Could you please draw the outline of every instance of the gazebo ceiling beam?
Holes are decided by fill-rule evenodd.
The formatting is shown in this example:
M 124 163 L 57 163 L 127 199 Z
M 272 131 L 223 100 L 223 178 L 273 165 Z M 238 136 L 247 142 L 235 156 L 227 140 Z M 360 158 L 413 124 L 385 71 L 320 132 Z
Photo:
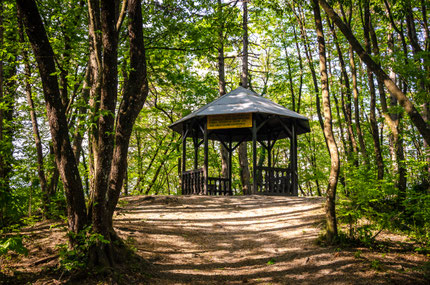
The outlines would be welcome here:
M 245 136 L 243 136 L 241 140 L 233 147 L 231 151 L 234 151 L 240 144 L 246 140 L 247 136 L 246 134 Z
M 230 152 L 232 151 L 231 148 L 232 147 L 227 146 L 227 144 L 223 141 L 225 140 L 223 140 L 219 137 L 217 133 L 214 133 L 214 134 L 225 148 Z
M 263 122 L 262 121 L 258 127 L 257 125 L 257 133 L 270 119 L 274 116 L 268 116 L 267 119 L 266 118 Z
M 185 131 L 182 136 L 182 142 L 186 139 L 189 131 L 188 127 L 187 129 L 186 127 Z
M 269 146 L 270 150 L 272 149 L 278 140 L 282 132 L 278 132 L 276 135 L 275 139 L 271 142 L 273 143 L 269 143 Z
M 199 127 L 203 135 L 205 134 L 205 130 L 201 124 L 198 124 Z
M 289 136 L 291 139 L 293 136 L 293 135 L 291 131 L 288 127 L 282 120 L 279 116 L 277 116 L 279 121 L 281 125 Z
M 260 144 L 261 145 L 267 150 L 268 150 L 268 146 L 261 140 L 258 140 L 258 141 Z

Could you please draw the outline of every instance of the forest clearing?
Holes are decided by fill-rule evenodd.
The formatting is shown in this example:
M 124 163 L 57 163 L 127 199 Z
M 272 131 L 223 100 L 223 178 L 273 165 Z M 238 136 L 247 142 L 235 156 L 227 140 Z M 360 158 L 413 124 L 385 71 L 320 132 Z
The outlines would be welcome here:
M 0 284 L 87 284 L 215 284 L 219 283 L 306 284 L 429 284 L 430 266 L 430 0 L 63 0 L 0 0 Z
M 63 229 L 49 227 L 50 223 L 43 222 L 22 231 L 28 237 L 23 241 L 30 251 L 27 257 L 17 256 L 2 263 L 3 284 L 58 284 L 65 282 L 72 284 L 99 284 L 99 278 L 108 284 L 318 284 L 429 284 L 427 257 L 413 252 L 413 246 L 404 236 L 382 233 L 378 236 L 375 248 L 323 246 L 317 245 L 324 213 L 321 198 L 308 198 L 261 196 L 233 197 L 171 196 L 134 196 L 122 199 L 115 215 L 115 228 L 120 236 L 142 260 L 129 261 L 108 278 L 88 277 L 84 281 L 58 270 L 58 256 L 55 252 L 57 243 L 66 242 Z

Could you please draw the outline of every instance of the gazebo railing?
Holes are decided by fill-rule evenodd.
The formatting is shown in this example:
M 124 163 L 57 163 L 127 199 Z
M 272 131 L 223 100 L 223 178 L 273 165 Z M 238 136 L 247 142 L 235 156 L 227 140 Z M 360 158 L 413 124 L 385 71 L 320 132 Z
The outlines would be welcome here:
M 205 177 L 203 168 L 182 172 L 182 195 L 201 195 L 205 194 L 204 191 Z M 230 186 L 230 180 L 227 178 L 208 177 L 208 183 L 207 194 L 210 195 L 232 195 L 232 190 Z
M 201 169 L 196 169 L 188 171 L 183 172 L 182 175 L 182 195 L 190 195 L 195 194 L 193 195 L 203 194 L 204 190 L 204 172 L 203 168 L 199 168 Z
M 284 195 L 294 195 L 293 183 L 292 178 L 292 172 L 290 168 L 279 168 L 269 167 L 257 166 L 256 170 L 257 170 L 256 180 L 257 190 L 257 194 L 266 194 L 277 195 L 275 194 Z
M 230 186 L 230 181 L 228 178 L 224 178 L 208 177 L 208 195 L 232 195 L 232 190 Z

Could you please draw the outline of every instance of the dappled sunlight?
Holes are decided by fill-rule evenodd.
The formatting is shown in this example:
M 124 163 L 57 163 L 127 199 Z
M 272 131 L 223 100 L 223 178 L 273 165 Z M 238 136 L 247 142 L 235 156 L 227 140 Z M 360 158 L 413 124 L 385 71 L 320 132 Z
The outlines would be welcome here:
M 393 257 L 386 258 L 385 272 L 372 269 L 372 261 L 381 259 L 376 252 L 372 258 L 371 251 L 357 258 L 354 251 L 339 251 L 335 248 L 317 246 L 316 241 L 320 232 L 320 227 L 323 217 L 323 198 L 255 196 L 208 197 L 204 196 L 148 196 L 123 198 L 123 206 L 117 211 L 114 225 L 120 236 L 126 240 L 131 238 L 137 254 L 152 263 L 151 272 L 156 284 L 208 284 L 227 283 L 231 284 L 254 283 L 288 284 L 293 282 L 318 284 L 329 282 L 336 284 L 352 283 L 357 284 L 366 284 L 370 282 L 380 284 L 398 280 L 423 281 L 412 269 L 416 266 L 410 256 L 405 255 L 403 259 L 397 260 Z

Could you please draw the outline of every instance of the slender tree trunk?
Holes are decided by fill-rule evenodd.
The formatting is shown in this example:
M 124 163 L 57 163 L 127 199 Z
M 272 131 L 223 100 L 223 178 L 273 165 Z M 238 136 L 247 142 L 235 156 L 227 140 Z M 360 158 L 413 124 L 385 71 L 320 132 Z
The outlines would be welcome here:
M 354 135 L 352 123 L 352 110 L 351 112 L 352 105 L 351 103 L 352 99 L 351 92 L 351 88 L 349 79 L 344 58 L 334 26 L 328 18 L 329 26 L 333 37 L 336 48 L 341 69 L 341 74 L 342 90 L 346 91 L 341 93 L 342 97 L 341 98 L 343 115 L 347 126 L 347 139 L 350 143 L 350 152 L 358 153 L 357 143 Z M 346 102 L 345 102 L 343 94 L 346 93 Z
M 296 112 L 296 105 L 294 88 L 293 79 L 293 73 L 291 65 L 290 55 L 289 55 L 287 46 L 285 45 L 284 44 L 284 48 L 286 59 L 288 74 L 289 87 L 291 95 L 292 109 L 292 110 Z
M 248 88 L 248 78 L 249 74 L 248 67 L 248 11 L 247 4 L 248 0 L 243 0 L 243 24 L 242 22 L 243 34 L 242 68 L 241 81 L 242 87 Z M 247 147 L 247 143 L 243 141 L 240 145 L 238 149 L 239 157 L 240 171 L 240 175 L 243 192 L 246 195 L 251 194 L 250 175 L 248 158 Z
M 393 167 L 393 172 L 394 176 L 398 175 L 397 183 L 396 183 L 400 193 L 406 193 L 406 170 L 404 166 L 404 154 L 402 137 L 399 133 L 399 125 L 401 118 L 397 113 L 392 113 L 390 114 L 387 106 L 386 95 L 383 83 L 379 77 L 377 77 L 378 87 L 380 98 L 382 113 L 385 120 L 390 129 L 390 139 L 392 147 Z M 374 55 L 379 56 L 379 49 L 378 42 L 375 31 L 372 25 L 370 25 L 370 31 Z M 389 54 L 393 54 L 394 46 L 392 34 L 390 34 L 387 39 L 388 45 L 388 50 Z M 397 101 L 394 96 L 391 96 L 391 109 L 395 110 L 397 105 Z M 395 82 L 395 74 L 391 69 L 390 74 L 391 81 Z
M 319 2 L 330 18 L 339 28 L 350 43 L 352 47 L 365 64 L 369 66 L 371 71 L 381 79 L 388 90 L 396 97 L 400 104 L 408 114 L 411 120 L 425 140 L 430 144 L 430 126 L 424 120 L 412 102 L 408 99 L 404 93 L 389 77 L 373 59 L 365 51 L 361 45 L 354 36 L 350 29 L 343 22 L 330 5 L 324 0 L 319 0 Z
M 108 206 L 109 225 L 112 226 L 112 217 L 117 203 L 124 179 L 127 157 L 129 142 L 134 124 L 145 102 L 148 95 L 148 84 L 145 46 L 144 44 L 143 33 L 142 10 L 140 0 L 129 0 L 128 5 L 128 12 L 130 21 L 128 26 L 130 46 L 130 65 L 131 67 L 127 84 L 125 88 L 122 101 L 119 108 L 116 124 L 115 139 L 115 147 L 113 156 L 112 167 L 109 177 Z
M 318 117 L 318 121 L 322 131 L 324 128 L 323 118 L 322 116 L 318 82 L 315 69 L 312 58 L 311 54 L 311 50 L 308 43 L 309 43 L 307 36 L 304 17 L 301 11 L 296 12 L 295 7 L 292 7 L 295 16 L 299 23 L 301 35 L 301 39 L 305 48 L 305 53 L 308 65 L 311 72 L 314 89 L 315 98 L 317 115 Z M 327 139 L 324 132 L 323 133 L 325 142 L 328 150 L 329 148 L 327 143 Z
M 293 25 L 293 30 L 296 48 L 298 61 L 299 61 L 300 78 L 299 83 L 299 88 L 297 104 L 297 108 L 295 111 L 298 113 L 300 113 L 301 100 L 303 84 L 303 70 L 304 70 L 303 66 L 303 62 L 300 49 L 299 46 L 299 42 L 297 36 L 296 30 L 294 26 Z
M 222 4 L 221 0 L 218 0 L 217 5 L 218 11 L 218 19 L 219 23 L 218 32 L 218 49 L 217 47 L 218 55 L 218 60 L 217 64 L 218 70 L 218 76 L 219 96 L 223 96 L 226 92 L 225 72 L 224 49 L 224 22 L 223 15 Z M 229 174 L 228 163 L 228 151 L 222 144 L 220 150 L 221 157 L 221 161 L 222 165 L 221 174 L 223 178 L 228 178 Z
M 24 63 L 25 83 L 25 91 L 28 104 L 30 108 L 30 114 L 32 125 L 33 135 L 35 143 L 37 158 L 37 169 L 39 180 L 40 185 L 42 193 L 43 215 L 45 218 L 49 213 L 48 206 L 50 201 L 44 167 L 43 151 L 42 146 L 37 119 L 35 108 L 32 96 L 32 92 L 30 82 L 31 74 L 31 70 L 28 57 L 27 51 L 23 48 L 22 54 Z M 23 43 L 25 42 L 22 21 L 20 21 L 19 30 L 20 42 Z
M 350 56 L 350 66 L 351 70 L 353 87 L 354 109 L 354 115 L 356 127 L 356 131 L 359 142 L 360 147 L 360 151 L 363 156 L 364 160 L 365 163 L 368 164 L 368 157 L 366 148 L 361 127 L 360 109 L 359 98 L 359 93 L 357 81 L 357 74 L 355 62 L 354 57 L 354 53 L 352 48 L 351 45 L 349 50 Z
M 54 150 L 58 169 L 63 182 L 63 186 L 66 193 L 69 230 L 76 233 L 83 229 L 87 222 L 85 202 L 82 186 L 76 162 L 69 139 L 67 122 L 65 115 L 65 108 L 60 99 L 60 92 L 57 79 L 53 52 L 39 13 L 35 2 L 27 0 L 17 0 L 18 8 L 39 67 L 39 72 L 41 76 L 52 140 Z
M 78 164 L 80 159 L 81 155 L 80 155 L 82 148 L 83 137 L 82 132 L 85 124 L 86 116 L 88 109 L 87 105 L 83 105 L 78 107 L 77 112 L 79 112 L 79 117 L 76 124 L 75 132 L 73 136 L 73 143 L 72 147 L 75 158 Z M 89 86 L 90 84 L 90 62 L 88 62 L 88 66 L 85 75 L 85 79 L 83 83 L 82 90 L 82 98 L 84 102 L 88 102 L 90 94 Z
M 157 146 L 157 147 L 154 154 L 151 159 L 150 162 L 143 173 L 141 173 L 139 178 L 138 181 L 135 186 L 135 190 L 136 190 L 138 186 L 146 177 L 148 173 L 151 169 L 154 162 L 163 144 L 166 137 L 167 137 L 167 132 L 162 139 Z M 142 186 L 139 192 L 142 193 L 143 191 L 143 189 Z M 139 159 L 141 159 L 140 157 Z M 169 144 L 170 146 L 170 143 Z
M 370 112 L 369 117 L 371 129 L 371 132 L 374 144 L 375 156 L 378 170 L 377 175 L 378 180 L 382 180 L 384 175 L 384 165 L 382 156 L 377 123 L 376 112 L 376 92 L 374 82 L 373 74 L 368 65 L 366 69 L 370 95 Z M 371 52 L 370 29 L 371 23 L 369 1 L 365 1 L 364 6 L 364 23 L 363 21 L 364 35 L 366 52 L 370 55 L 372 51 Z M 361 13 L 361 7 L 360 10 Z
M 158 177 L 168 158 L 173 151 L 175 149 L 171 149 L 170 152 L 171 153 L 168 153 L 171 146 L 173 142 L 173 137 L 172 137 L 162 156 L 163 160 L 162 158 L 159 166 L 158 166 L 154 175 L 145 192 L 145 195 L 148 195 L 155 183 Z
M 338 150 L 332 128 L 332 119 L 329 94 L 329 88 L 326 61 L 325 41 L 324 38 L 323 29 L 318 0 L 313 0 L 313 6 L 316 29 L 318 43 L 319 57 L 320 63 L 321 83 L 324 117 L 324 132 L 326 135 L 330 153 L 331 160 L 331 164 L 328 187 L 327 190 L 326 211 L 327 231 L 327 240 L 332 243 L 337 236 L 337 225 L 335 209 L 335 201 L 340 165 Z
M 142 149 L 140 136 L 138 130 L 135 130 L 135 134 L 137 149 L 137 156 L 138 180 L 133 190 L 137 190 L 140 183 L 144 177 L 143 172 L 143 166 Z M 151 167 L 153 162 L 154 161 L 159 149 L 162 144 L 162 142 L 160 142 L 157 146 L 155 155 L 153 157 L 150 162 L 149 167 Z M 142 188 L 140 188 L 140 193 L 142 190 Z

